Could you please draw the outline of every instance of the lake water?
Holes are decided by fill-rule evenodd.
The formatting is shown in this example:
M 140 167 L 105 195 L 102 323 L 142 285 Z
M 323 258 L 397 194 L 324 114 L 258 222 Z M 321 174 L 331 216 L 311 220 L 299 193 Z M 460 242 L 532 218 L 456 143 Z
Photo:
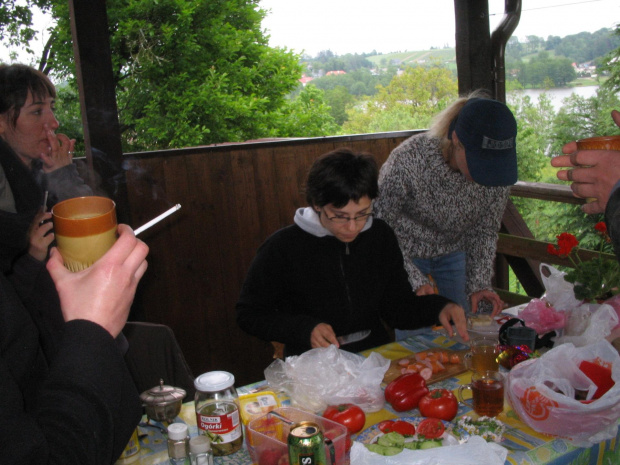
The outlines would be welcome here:
M 582 97 L 587 98 L 595 96 L 598 88 L 598 86 L 580 86 L 582 87 L 564 88 L 557 88 L 542 90 L 544 89 L 530 89 L 515 91 L 511 91 L 507 93 L 507 99 L 510 99 L 511 95 L 519 93 L 529 96 L 533 103 L 537 102 L 540 94 L 546 93 L 551 97 L 552 103 L 556 112 L 560 109 L 563 104 L 563 100 L 568 97 L 573 93 Z

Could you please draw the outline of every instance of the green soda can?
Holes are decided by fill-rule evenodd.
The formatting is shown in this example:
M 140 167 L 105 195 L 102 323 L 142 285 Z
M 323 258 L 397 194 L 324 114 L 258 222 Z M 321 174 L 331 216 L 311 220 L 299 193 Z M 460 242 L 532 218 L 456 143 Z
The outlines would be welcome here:
M 290 465 L 328 465 L 326 458 L 324 440 L 323 435 L 318 424 L 307 421 L 303 421 L 292 426 L 288 436 L 288 448 Z

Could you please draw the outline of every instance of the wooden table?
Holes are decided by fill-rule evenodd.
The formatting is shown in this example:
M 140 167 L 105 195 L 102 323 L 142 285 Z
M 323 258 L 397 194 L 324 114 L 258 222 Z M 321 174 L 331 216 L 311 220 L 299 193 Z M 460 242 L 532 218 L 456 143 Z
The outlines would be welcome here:
M 510 451 L 505 465 L 620 465 L 620 429 L 616 439 L 605 441 L 590 448 L 577 448 L 571 445 L 565 440 L 537 433 L 522 422 L 506 402 L 503 414 L 498 417 L 508 428 L 505 439 L 501 444 Z M 367 355 L 374 350 L 389 359 L 396 360 L 427 349 L 438 347 L 454 350 L 464 349 L 463 345 L 456 341 L 447 338 L 438 332 L 429 332 L 401 342 L 389 344 L 361 353 Z M 168 458 L 165 438 L 159 429 L 152 427 L 139 427 L 141 447 L 140 455 L 133 463 L 141 465 L 150 465 L 167 463 Z M 383 420 L 406 416 L 419 416 L 419 411 L 396 413 L 387 405 L 383 410 L 367 415 L 365 429 Z M 469 383 L 471 376 L 470 371 L 432 384 L 432 388 L 445 388 L 455 391 L 461 385 Z M 183 404 L 182 410 L 176 421 L 182 421 L 188 424 L 191 436 L 198 434 L 193 402 Z M 246 448 L 229 456 L 215 458 L 215 464 L 250 465 L 252 462 Z M 240 394 L 267 386 L 265 380 L 238 389 Z M 470 413 L 470 408 L 460 403 L 457 418 Z

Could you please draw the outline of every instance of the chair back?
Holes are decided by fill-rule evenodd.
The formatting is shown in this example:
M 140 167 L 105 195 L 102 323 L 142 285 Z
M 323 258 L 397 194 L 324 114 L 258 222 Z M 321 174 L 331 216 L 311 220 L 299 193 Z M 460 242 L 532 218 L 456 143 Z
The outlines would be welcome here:
M 125 355 L 125 361 L 139 393 L 146 391 L 160 384 L 160 379 L 164 380 L 164 384 L 184 389 L 187 393 L 184 402 L 193 400 L 195 392 L 194 378 L 171 328 L 165 325 L 145 322 L 127 322 L 123 332 L 128 341 L 129 347 Z

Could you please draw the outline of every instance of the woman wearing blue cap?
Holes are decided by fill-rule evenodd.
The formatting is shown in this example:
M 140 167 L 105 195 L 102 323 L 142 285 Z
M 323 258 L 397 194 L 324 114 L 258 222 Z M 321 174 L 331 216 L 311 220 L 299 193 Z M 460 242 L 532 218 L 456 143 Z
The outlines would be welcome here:
M 437 292 L 475 313 L 481 300 L 487 300 L 492 306 L 494 315 L 501 311 L 504 304 L 492 288 L 491 281 L 498 233 L 509 194 L 509 186 L 517 181 L 516 139 L 517 129 L 515 118 L 504 103 L 482 97 L 482 92 L 476 92 L 467 97 L 460 98 L 437 116 L 428 132 L 413 136 L 394 149 L 381 169 L 379 178 L 380 192 L 374 203 L 375 214 L 384 219 L 394 230 L 399 240 L 411 284 L 419 296 Z M 396 330 L 397 340 L 407 337 L 408 333 Z

